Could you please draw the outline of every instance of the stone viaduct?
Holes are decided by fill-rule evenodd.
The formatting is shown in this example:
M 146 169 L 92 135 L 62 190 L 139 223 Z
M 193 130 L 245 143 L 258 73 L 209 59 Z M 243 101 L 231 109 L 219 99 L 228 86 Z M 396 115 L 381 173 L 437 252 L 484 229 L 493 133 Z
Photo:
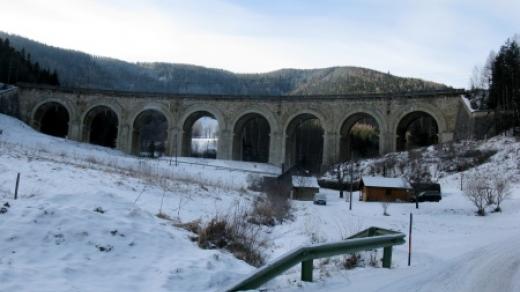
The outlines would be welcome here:
M 139 136 L 138 121 L 143 112 L 154 112 L 153 117 L 165 120 L 164 148 L 167 155 L 189 156 L 191 137 L 191 127 L 196 119 L 206 115 L 214 117 L 218 122 L 219 127 L 217 159 L 242 160 L 241 132 L 248 119 L 255 118 L 264 122 L 266 133 L 254 147 L 265 147 L 265 162 L 280 166 L 288 167 L 295 164 L 295 152 L 297 148 L 293 133 L 303 121 L 310 119 L 318 121 L 322 131 L 321 165 L 325 166 L 346 158 L 342 149 L 350 145 L 344 145 L 344 134 L 357 121 L 364 118 L 373 120 L 379 132 L 379 149 L 380 154 L 402 149 L 408 125 L 419 116 L 426 116 L 434 120 L 435 142 L 445 142 L 453 140 L 456 127 L 457 113 L 461 104 L 462 90 L 450 90 L 427 92 L 414 92 L 398 94 L 367 94 L 332 96 L 242 96 L 165 94 L 143 93 L 22 85 L 17 88 L 21 119 L 38 130 L 42 130 L 48 115 L 56 115 L 59 107 L 63 113 L 62 136 L 78 141 L 91 142 L 92 123 L 98 114 L 110 112 L 115 122 L 114 135 L 114 145 L 109 145 L 128 153 L 136 153 Z

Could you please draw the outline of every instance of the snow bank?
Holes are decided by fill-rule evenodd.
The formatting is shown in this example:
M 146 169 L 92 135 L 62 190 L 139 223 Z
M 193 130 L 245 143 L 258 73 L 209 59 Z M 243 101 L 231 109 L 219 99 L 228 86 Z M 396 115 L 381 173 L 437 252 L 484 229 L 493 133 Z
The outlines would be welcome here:
M 250 164 L 241 162 L 179 158 L 177 166 L 168 159 L 150 160 L 133 158 L 118 151 L 47 136 L 37 133 L 19 121 L 0 115 L 0 198 L 0 205 L 10 203 L 6 213 L 0 215 L 0 291 L 219 291 L 252 272 L 253 268 L 222 251 L 200 249 L 189 238 L 190 234 L 155 216 L 160 211 L 179 221 L 208 220 L 216 214 L 224 214 L 240 203 L 250 204 L 257 195 L 244 189 L 252 170 L 277 170 L 266 164 Z M 300 267 L 296 267 L 265 286 L 278 291 L 382 291 L 438 291 L 440 280 L 449 279 L 446 291 L 475 291 L 473 285 L 452 286 L 459 279 L 478 279 L 483 271 L 489 271 L 489 276 L 507 284 L 517 277 L 519 253 L 507 243 L 517 242 L 520 235 L 520 162 L 520 143 L 511 138 L 497 137 L 485 142 L 472 143 L 472 149 L 486 150 L 495 149 L 496 153 L 477 167 L 481 171 L 509 176 L 514 184 L 512 197 L 503 204 L 503 213 L 478 217 L 460 190 L 461 173 L 456 170 L 445 171 L 437 177 L 442 187 L 443 200 L 438 203 L 424 202 L 416 210 L 414 204 L 394 203 L 388 207 L 389 216 L 384 216 L 380 203 L 353 201 L 353 209 L 349 211 L 349 204 L 336 191 L 321 189 L 328 199 L 327 206 L 318 206 L 308 202 L 293 202 L 293 220 L 266 230 L 269 241 L 265 253 L 268 261 L 301 245 L 340 240 L 371 225 L 407 232 L 410 212 L 414 213 L 414 234 L 412 267 L 407 266 L 407 245 L 399 246 L 394 249 L 392 270 L 371 267 L 343 270 L 333 262 L 315 261 L 315 283 L 300 283 L 299 278 Z M 430 166 L 437 164 L 443 151 L 429 146 L 421 155 Z M 17 171 L 21 173 L 20 200 L 11 200 Z M 408 159 L 408 153 L 395 153 L 394 158 Z M 509 269 L 493 268 L 503 262 Z M 365 167 L 377 160 L 361 162 Z M 503 290 L 515 291 L 516 284 Z M 157 179 L 157 174 L 165 175 L 166 179 Z
M 251 268 L 246 264 L 237 260 L 228 254 L 213 250 L 202 250 L 189 240 L 187 232 L 178 229 L 118 195 L 98 192 L 99 193 L 86 193 L 81 196 L 47 194 L 30 198 L 25 197 L 17 201 L 2 199 L 0 203 L 10 203 L 7 213 L 0 215 L 0 242 L 0 286 L 2 291 L 209 291 L 214 291 L 237 280 L 241 273 L 249 272 Z
M 94 166 L 140 173 L 147 175 L 162 176 L 172 179 L 189 181 L 233 189 L 240 189 L 247 188 L 251 182 L 260 177 L 267 175 L 274 176 L 280 174 L 280 168 L 269 164 L 207 159 L 163 157 L 159 159 L 138 158 L 124 154 L 120 151 L 94 145 L 77 142 L 61 138 L 52 137 L 39 133 L 20 121 L 10 117 L 0 114 L 0 128 L 3 133 L 0 137 L 0 143 L 7 148 L 20 148 L 34 156 L 47 158 L 64 162 L 80 164 L 90 167 Z

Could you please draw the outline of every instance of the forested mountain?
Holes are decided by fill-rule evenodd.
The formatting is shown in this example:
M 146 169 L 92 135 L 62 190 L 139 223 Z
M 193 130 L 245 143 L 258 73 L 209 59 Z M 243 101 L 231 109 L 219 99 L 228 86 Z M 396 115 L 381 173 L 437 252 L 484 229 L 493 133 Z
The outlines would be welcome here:
M 19 82 L 42 83 L 53 85 L 59 85 L 58 77 L 56 71 L 52 72 L 45 68 L 41 68 L 38 62 L 32 62 L 30 54 L 26 54 L 25 49 L 17 50 L 10 45 L 9 39 L 4 40 L 0 38 L 0 83 L 15 83 Z
M 11 45 L 20 50 L 23 49 L 32 56 L 32 60 L 39 62 L 40 66 L 55 69 L 60 77 L 60 82 L 62 86 L 133 91 L 204 94 L 217 94 L 238 95 L 242 94 L 257 95 L 332 95 L 337 94 L 390 92 L 441 89 L 448 88 L 444 85 L 412 78 L 404 78 L 368 69 L 355 67 L 337 67 L 321 69 L 300 70 L 296 69 L 283 69 L 267 73 L 255 74 L 238 74 L 223 70 L 183 64 L 157 63 L 131 63 L 110 58 L 93 56 L 85 53 L 50 46 L 25 38 L 0 32 L 0 39 L 9 38 Z

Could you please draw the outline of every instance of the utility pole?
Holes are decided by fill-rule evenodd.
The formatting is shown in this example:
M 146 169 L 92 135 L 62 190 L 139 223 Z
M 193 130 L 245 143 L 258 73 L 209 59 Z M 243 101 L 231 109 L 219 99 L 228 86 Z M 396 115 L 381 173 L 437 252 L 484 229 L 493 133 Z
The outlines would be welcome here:
M 16 181 L 15 190 L 14 196 L 14 200 L 17 200 L 18 196 L 18 192 L 20 179 L 20 173 L 17 173 Z
M 337 165 L 337 170 L 336 168 L 337 174 L 336 172 L 338 182 L 339 184 L 340 191 L 339 194 L 339 198 L 343 198 L 344 186 L 344 175 L 345 177 L 344 168 L 344 163 L 341 163 Z
M 179 146 L 178 141 L 178 135 L 176 132 L 175 137 L 175 166 L 178 166 L 178 150 Z
M 353 163 L 351 159 L 350 164 L 350 186 L 349 203 L 349 210 L 352 210 L 352 202 L 353 182 Z
M 410 213 L 409 231 L 409 238 L 408 243 L 409 241 L 408 252 L 408 266 L 412 265 L 411 264 L 411 260 L 412 246 L 412 229 L 413 219 L 413 215 L 414 214 Z

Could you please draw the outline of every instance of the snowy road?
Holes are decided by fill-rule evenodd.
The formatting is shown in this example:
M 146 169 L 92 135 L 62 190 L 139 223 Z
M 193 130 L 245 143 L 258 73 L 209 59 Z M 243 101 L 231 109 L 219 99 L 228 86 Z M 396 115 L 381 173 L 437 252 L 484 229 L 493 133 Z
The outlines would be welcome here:
M 520 291 L 520 236 L 517 235 L 506 240 L 486 246 L 444 263 L 438 265 L 434 268 L 423 271 L 418 275 L 409 277 L 395 282 L 379 290 L 380 291 L 455 291 L 462 292 L 467 291 L 475 292 L 500 291 L 504 292 L 511 291 Z

